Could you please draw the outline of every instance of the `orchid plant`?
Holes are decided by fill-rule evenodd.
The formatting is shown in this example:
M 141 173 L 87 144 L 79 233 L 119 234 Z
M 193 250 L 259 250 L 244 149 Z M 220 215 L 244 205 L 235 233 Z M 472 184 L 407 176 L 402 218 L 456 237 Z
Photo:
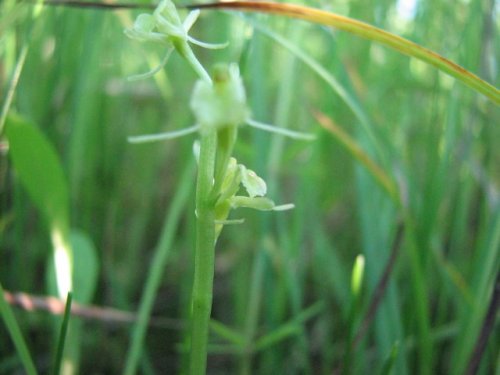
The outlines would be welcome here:
M 246 94 L 237 64 L 219 64 L 214 69 L 214 77 L 211 84 L 201 78 L 196 84 L 191 99 L 190 106 L 198 122 L 193 126 L 176 131 L 154 134 L 129 137 L 130 143 L 142 143 L 159 141 L 176 138 L 197 132 L 201 134 L 207 134 L 214 131 L 218 132 L 218 154 L 223 156 L 219 156 L 219 165 L 216 169 L 214 191 L 218 191 L 216 206 L 217 215 L 216 220 L 218 235 L 224 224 L 242 223 L 241 220 L 227 220 L 231 208 L 245 207 L 260 210 L 272 210 L 279 211 L 293 208 L 293 204 L 288 204 L 276 206 L 273 201 L 265 197 L 267 190 L 266 182 L 254 172 L 242 164 L 237 164 L 236 159 L 231 157 L 233 147 L 237 134 L 237 129 L 240 125 L 245 123 L 253 127 L 290 137 L 295 139 L 310 140 L 315 139 L 313 135 L 280 128 L 252 120 L 246 101 Z M 241 184 L 246 191 L 248 196 L 237 195 Z M 195 143 L 195 154 L 199 161 L 199 143 Z
M 197 220 L 194 277 L 192 297 L 190 368 L 190 374 L 204 374 L 206 370 L 208 331 L 212 302 L 215 243 L 224 225 L 242 223 L 243 220 L 228 220 L 231 209 L 243 207 L 266 211 L 270 210 L 279 211 L 293 208 L 293 204 L 276 205 L 272 200 L 266 197 L 267 187 L 265 181 L 253 171 L 237 161 L 232 155 L 238 129 L 243 124 L 296 139 L 311 140 L 315 138 L 311 135 L 292 131 L 255 121 L 251 118 L 243 83 L 237 64 L 219 64 L 214 69 L 211 78 L 191 50 L 189 43 L 208 48 L 223 48 L 228 44 L 207 44 L 193 38 L 187 34 L 200 14 L 198 10 L 193 11 L 182 21 L 172 0 L 163 0 L 152 15 L 146 14 L 139 15 L 132 28 L 125 31 L 126 35 L 140 41 L 153 41 L 168 45 L 166 54 L 160 66 L 147 73 L 131 78 L 135 79 L 150 77 L 163 68 L 173 50 L 177 51 L 201 78 L 195 84 L 190 103 L 196 122 L 193 126 L 176 131 L 159 134 L 135 136 L 128 139 L 132 143 L 140 143 L 171 139 L 197 132 L 200 140 L 195 143 L 194 151 L 198 162 L 198 170 L 196 194 L 196 216 Z M 243 187 L 245 194 L 238 194 Z

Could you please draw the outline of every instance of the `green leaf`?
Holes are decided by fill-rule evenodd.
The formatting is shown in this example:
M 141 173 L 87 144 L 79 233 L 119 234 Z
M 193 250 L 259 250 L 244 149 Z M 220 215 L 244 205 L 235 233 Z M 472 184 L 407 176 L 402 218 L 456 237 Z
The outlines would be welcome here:
M 15 347 L 21 361 L 27 374 L 30 375 L 36 375 L 37 372 L 25 340 L 23 336 L 20 328 L 16 320 L 13 312 L 10 306 L 5 299 L 4 294 L 4 290 L 0 282 L 0 314 L 5 324 L 7 330 Z
M 9 114 L 6 123 L 6 136 L 9 143 L 9 153 L 17 175 L 22 184 L 38 208 L 42 212 L 52 228 L 57 227 L 65 232 L 69 226 L 69 197 L 67 184 L 59 158 L 54 148 L 45 136 L 36 126 L 20 116 Z
M 389 375 L 393 373 L 394 366 L 397 356 L 399 352 L 399 342 L 395 342 L 393 345 L 389 354 L 386 358 L 380 372 L 380 375 Z
M 66 339 L 68 331 L 69 323 L 71 315 L 72 295 L 73 293 L 69 292 L 66 299 L 66 304 L 60 331 L 59 334 L 57 349 L 54 364 L 54 374 L 60 374 L 63 360 L 63 354 L 65 347 Z
M 86 233 L 78 230 L 71 230 L 70 236 L 71 246 L 73 250 L 73 280 L 75 300 L 81 303 L 91 303 L 96 287 L 98 276 L 99 262 L 94 244 Z
M 79 230 L 72 229 L 69 236 L 70 240 L 71 248 L 73 252 L 73 281 L 74 299 L 79 303 L 85 304 L 91 302 L 94 294 L 98 278 L 99 262 L 95 247 L 91 240 L 86 233 Z M 57 287 L 54 260 L 52 256 L 47 265 L 47 271 L 48 275 L 47 282 L 48 293 L 57 295 Z

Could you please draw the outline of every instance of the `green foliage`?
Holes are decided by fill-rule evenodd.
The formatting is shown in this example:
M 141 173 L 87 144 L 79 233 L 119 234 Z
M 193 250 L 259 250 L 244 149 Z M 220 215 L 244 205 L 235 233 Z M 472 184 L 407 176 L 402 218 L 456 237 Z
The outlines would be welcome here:
M 0 314 L 9 334 L 9 339 L 13 342 L 22 364 L 27 374 L 32 375 L 36 375 L 37 372 L 25 340 L 21 332 L 21 330 L 16 320 L 14 313 L 4 297 L 4 289 L 0 283 Z
M 51 226 L 67 230 L 69 222 L 69 195 L 65 176 L 55 150 L 40 130 L 17 115 L 12 115 L 7 118 L 6 135 L 9 145 L 9 153 L 16 170 L 17 175 L 33 200 Z
M 265 15 L 240 17 L 220 12 L 203 11 L 188 35 L 205 40 L 230 42 L 226 49 L 209 51 L 192 46 L 197 59 L 206 67 L 219 62 L 238 62 L 252 118 L 293 131 L 308 131 L 318 136 L 315 142 L 299 142 L 241 125 L 233 156 L 266 181 L 267 195 L 277 202 L 294 202 L 295 209 L 282 213 L 232 211 L 227 220 L 244 217 L 244 225 L 226 225 L 217 242 L 208 365 L 208 373 L 265 374 L 329 374 L 344 368 L 348 354 L 350 373 L 413 374 L 436 373 L 463 374 L 475 347 L 488 308 L 499 267 L 499 238 L 500 132 L 498 107 L 480 94 L 420 62 L 352 35 L 300 21 Z M 27 6 L 0 2 L 0 78 L 2 107 L 29 27 L 33 28 L 26 57 L 10 108 L 22 117 L 10 116 L 0 139 L 0 281 L 5 289 L 46 296 L 45 282 L 51 245 L 47 229 L 55 222 L 66 224 L 74 261 L 75 302 L 140 313 L 136 324 L 123 324 L 105 315 L 106 323 L 73 317 L 80 351 L 79 373 L 153 373 L 186 373 L 195 227 L 193 142 L 197 133 L 162 143 L 128 144 L 128 136 L 178 131 L 197 124 L 188 104 L 198 76 L 179 54 L 172 54 L 164 68 L 148 80 L 127 82 L 129 75 L 157 67 L 165 55 L 164 43 L 139 44 L 123 36 L 123 29 L 132 27 L 137 11 L 107 11 L 45 7 L 33 24 Z M 419 0 L 415 12 L 405 15 L 398 0 L 303 4 L 334 11 L 369 23 L 436 51 L 498 87 L 494 51 L 498 26 L 492 1 Z M 57 344 L 51 337 L 52 322 L 43 311 L 25 311 L 11 307 L 39 372 L 49 372 Z M 402 221 L 406 232 L 372 323 L 356 346 L 351 347 L 390 258 L 396 230 Z M 13 345 L 9 333 L 17 323 L 12 320 L 0 325 L 0 372 L 19 372 L 24 349 Z M 493 373 L 498 364 L 498 329 L 491 332 L 478 374 Z M 349 278 L 356 256 L 365 257 L 363 277 L 354 302 Z
M 54 362 L 54 369 L 53 374 L 60 374 L 63 359 L 63 355 L 69 323 L 71 316 L 72 294 L 71 292 L 67 295 L 66 304 L 59 334 L 59 337 L 57 347 L 56 356 Z
M 73 251 L 73 262 L 75 266 L 73 269 L 73 275 L 74 299 L 80 303 L 91 303 L 93 299 L 97 285 L 99 271 L 99 261 L 97 252 L 91 239 L 83 232 L 79 230 L 73 229 L 70 232 L 70 244 Z M 54 259 L 50 256 L 47 268 L 47 278 L 48 290 L 53 294 L 57 294 L 56 273 L 54 266 Z
M 98 261 L 96 250 L 90 238 L 86 234 L 81 231 L 76 230 L 72 230 L 70 236 L 71 246 L 74 252 L 73 259 L 75 265 L 73 277 L 74 283 L 74 295 L 75 300 L 81 303 L 91 303 L 96 290 L 99 272 L 99 259 Z

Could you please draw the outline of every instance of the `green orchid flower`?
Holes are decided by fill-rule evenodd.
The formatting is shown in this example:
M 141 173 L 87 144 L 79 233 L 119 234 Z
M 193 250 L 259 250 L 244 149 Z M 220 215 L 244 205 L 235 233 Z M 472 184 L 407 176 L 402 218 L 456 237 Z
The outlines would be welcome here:
M 219 49 L 227 47 L 228 43 L 214 44 L 202 42 L 188 35 L 189 31 L 198 18 L 200 10 L 192 10 L 182 22 L 174 3 L 170 0 L 163 0 L 152 14 L 140 14 L 135 21 L 132 28 L 125 29 L 125 33 L 128 37 L 142 42 L 147 41 L 157 42 L 168 46 L 167 51 L 159 66 L 146 73 L 130 77 L 130 80 L 144 79 L 152 76 L 162 69 L 166 64 L 170 55 L 174 49 L 187 61 L 199 76 L 203 80 L 210 84 L 212 82 L 209 75 L 196 57 L 189 44 L 190 43 L 209 49 Z
M 250 111 L 247 105 L 246 94 L 237 64 L 222 64 L 215 67 L 212 84 L 202 79 L 196 82 L 191 99 L 190 105 L 197 122 L 194 126 L 176 131 L 158 134 L 130 137 L 129 141 L 133 143 L 142 143 L 175 138 L 196 132 L 202 137 L 215 133 L 217 139 L 213 183 L 211 188 L 214 201 L 215 225 L 216 239 L 224 225 L 242 223 L 242 219 L 234 220 L 228 220 L 230 210 L 238 208 L 250 208 L 263 211 L 280 211 L 294 208 L 293 204 L 276 205 L 272 200 L 266 197 L 267 189 L 266 182 L 252 170 L 237 162 L 235 158 L 231 156 L 239 126 L 243 124 L 297 139 L 308 140 L 314 139 L 313 135 L 296 132 L 257 122 L 250 118 Z M 195 141 L 194 152 L 198 162 L 200 153 L 199 144 Z M 244 190 L 244 194 L 238 193 Z
M 143 143 L 177 138 L 192 133 L 210 131 L 214 129 L 235 128 L 245 124 L 258 129 L 300 140 L 314 140 L 315 136 L 311 134 L 292 131 L 256 121 L 251 118 L 244 87 L 240 74 L 238 66 L 234 64 L 220 64 L 215 67 L 213 84 L 204 80 L 198 80 L 195 85 L 190 102 L 190 106 L 196 118 L 196 125 L 176 131 L 156 134 L 129 137 L 129 143 Z
M 227 220 L 231 209 L 242 208 L 249 208 L 264 211 L 282 211 L 294 208 L 293 204 L 276 205 L 273 201 L 265 196 L 267 192 L 267 186 L 264 180 L 253 171 L 247 168 L 242 164 L 238 164 L 235 158 L 231 157 L 228 164 L 215 207 L 216 239 L 225 224 L 238 224 L 243 223 L 243 219 Z M 242 186 L 247 195 L 237 195 Z

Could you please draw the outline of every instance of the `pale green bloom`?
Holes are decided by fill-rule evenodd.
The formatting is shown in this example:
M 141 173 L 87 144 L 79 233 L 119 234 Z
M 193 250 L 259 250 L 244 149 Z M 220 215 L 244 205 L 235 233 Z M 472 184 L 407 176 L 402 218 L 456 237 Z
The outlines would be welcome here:
M 237 224 L 242 223 L 242 220 L 227 220 L 231 209 L 242 208 L 249 208 L 264 211 L 279 211 L 291 209 L 295 206 L 293 204 L 277 205 L 270 199 L 266 197 L 267 187 L 265 181 L 254 172 L 242 164 L 238 164 L 235 158 L 231 157 L 228 164 L 215 207 L 216 227 L 216 237 L 222 229 L 223 225 L 230 224 Z M 239 195 L 242 186 L 247 195 Z
M 296 139 L 307 140 L 315 139 L 314 135 L 289 130 L 258 122 L 250 118 L 250 111 L 247 105 L 245 90 L 237 64 L 220 64 L 214 69 L 213 84 L 199 79 L 195 85 L 191 99 L 190 105 L 196 119 L 196 125 L 179 131 L 133 137 L 128 140 L 134 143 L 141 143 L 175 138 L 198 131 L 202 132 L 222 129 L 226 127 L 237 127 L 244 124 L 263 130 L 275 133 Z
M 237 126 L 244 123 L 249 117 L 250 112 L 247 106 L 246 94 L 237 64 L 228 65 L 216 65 L 213 76 L 214 84 L 210 84 L 203 80 L 198 80 L 195 85 L 191 98 L 190 105 L 201 131 L 213 129 L 219 129 L 226 126 Z
M 253 171 L 247 168 L 242 164 L 238 164 L 235 158 L 231 157 L 226 170 L 219 197 L 215 207 L 228 205 L 232 208 L 237 208 L 242 207 L 253 208 L 259 210 L 279 210 L 293 208 L 293 205 L 276 206 L 273 201 L 265 197 L 267 190 L 267 186 L 264 180 Z M 246 195 L 237 195 L 242 186 L 246 192 Z M 225 220 L 227 217 L 227 213 L 225 217 L 217 217 L 218 220 Z
M 197 82 L 193 91 L 190 105 L 196 119 L 197 124 L 192 127 L 173 132 L 129 138 L 131 142 L 137 143 L 174 138 L 198 131 L 204 136 L 212 132 L 217 132 L 217 154 L 213 190 L 215 201 L 215 229 L 217 238 L 224 225 L 230 224 L 241 223 L 243 220 L 228 220 L 231 209 L 242 208 L 249 208 L 265 211 L 278 211 L 292 209 L 294 204 L 277 205 L 270 199 L 265 196 L 267 192 L 267 186 L 264 180 L 253 171 L 238 163 L 231 155 L 237 127 L 245 123 L 257 128 L 300 139 L 313 139 L 312 135 L 295 132 L 256 122 L 250 119 L 250 111 L 247 105 L 245 90 L 237 64 L 215 66 L 213 77 L 213 84 L 201 79 Z M 194 149 L 195 157 L 199 159 L 199 144 L 195 143 Z M 139 21 L 144 23 L 145 27 L 149 28 L 148 19 Z
M 164 58 L 158 67 L 144 74 L 131 77 L 131 79 L 141 79 L 149 77 L 158 72 L 166 63 L 171 53 L 174 49 L 185 58 L 195 71 L 202 79 L 211 84 L 211 78 L 194 54 L 189 44 L 190 43 L 197 45 L 204 48 L 217 49 L 226 47 L 228 43 L 218 44 L 211 44 L 200 41 L 188 35 L 188 32 L 198 18 L 200 10 L 192 10 L 182 22 L 174 3 L 170 0 L 163 0 L 152 14 L 140 14 L 134 23 L 133 27 L 125 30 L 125 34 L 131 38 L 140 41 L 151 41 L 165 44 L 168 48 Z

